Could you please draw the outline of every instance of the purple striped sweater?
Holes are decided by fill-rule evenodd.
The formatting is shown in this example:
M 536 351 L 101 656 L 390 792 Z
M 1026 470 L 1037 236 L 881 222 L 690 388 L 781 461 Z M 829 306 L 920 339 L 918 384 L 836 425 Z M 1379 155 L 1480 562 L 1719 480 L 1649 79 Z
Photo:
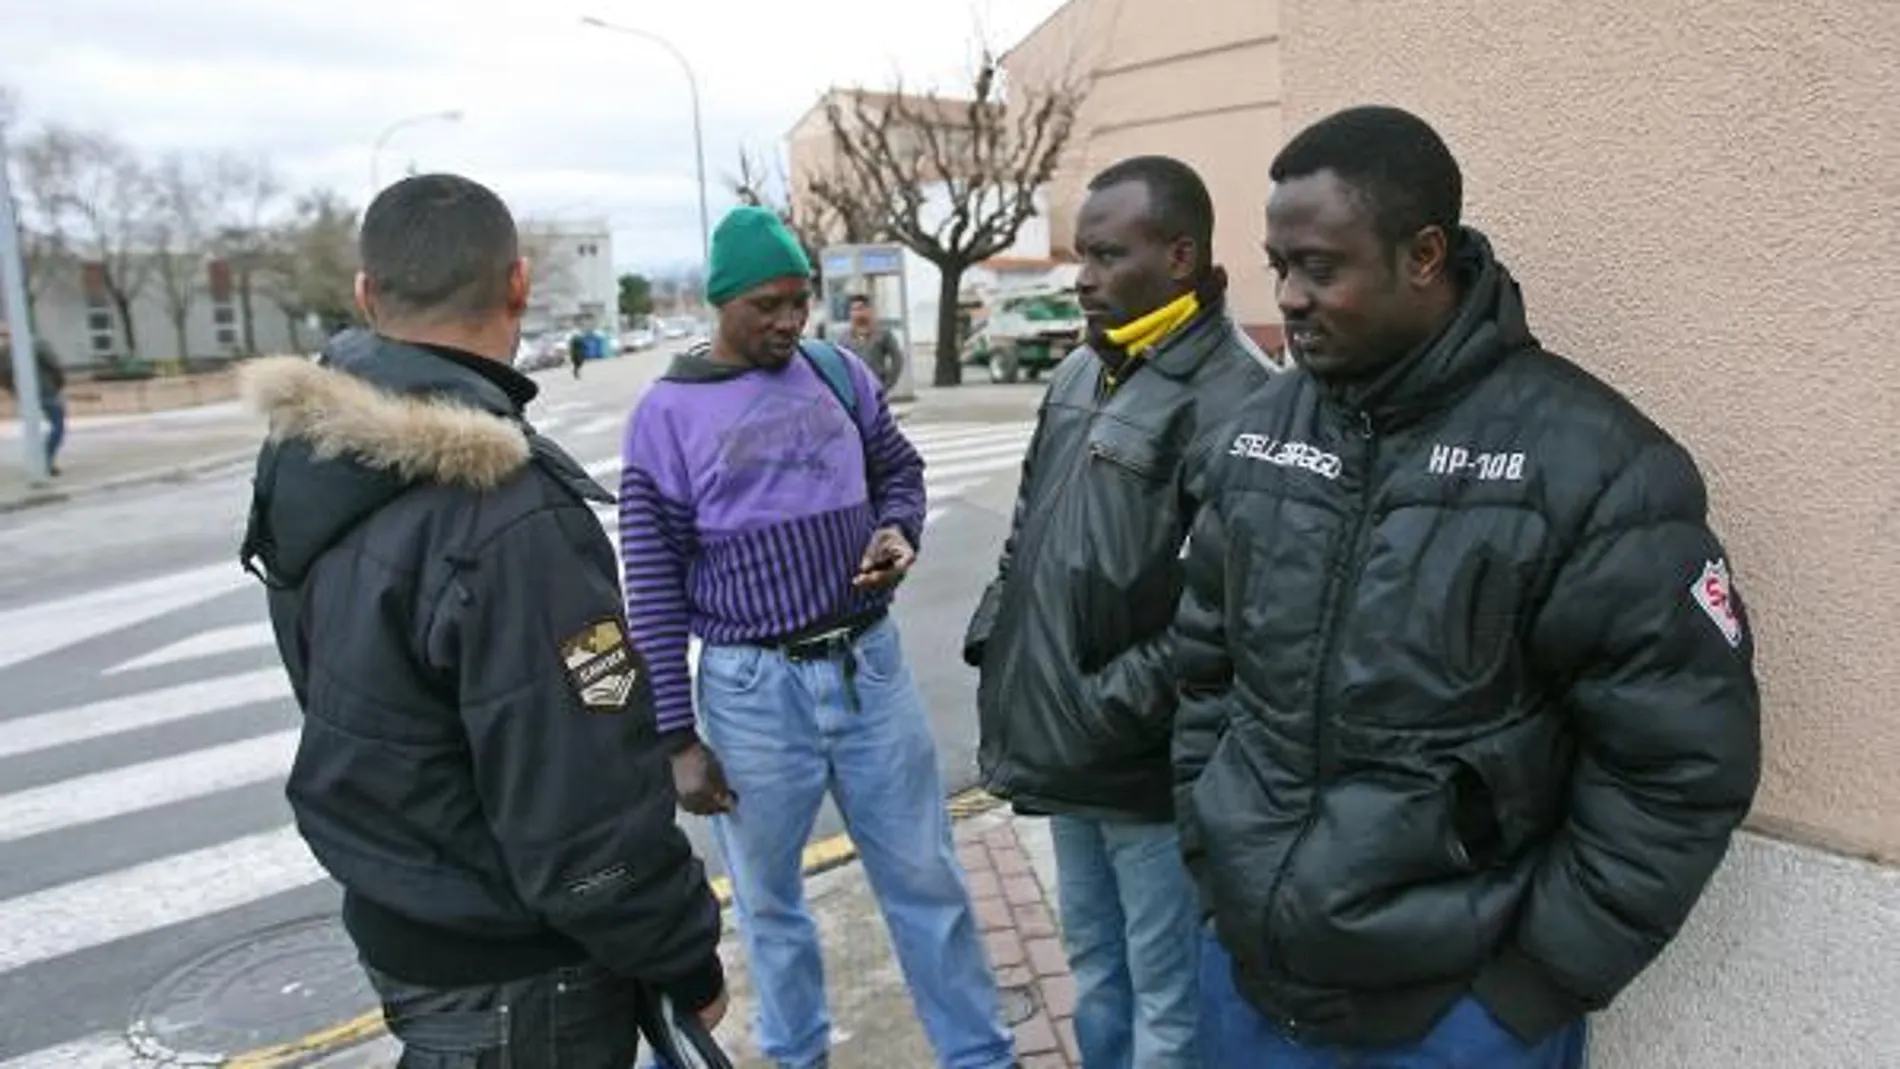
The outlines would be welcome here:
M 890 592 L 857 592 L 849 583 L 875 529 L 894 525 L 918 546 L 926 508 L 922 459 L 898 429 L 869 370 L 853 355 L 846 358 L 859 401 L 858 426 L 815 370 L 801 357 L 776 372 L 713 364 L 703 346 L 679 358 L 636 406 L 623 442 L 618 523 L 633 644 L 647 663 L 659 729 L 668 733 L 693 726 L 687 655 L 689 633 L 710 644 L 749 643 L 785 637 L 819 624 L 889 605 Z

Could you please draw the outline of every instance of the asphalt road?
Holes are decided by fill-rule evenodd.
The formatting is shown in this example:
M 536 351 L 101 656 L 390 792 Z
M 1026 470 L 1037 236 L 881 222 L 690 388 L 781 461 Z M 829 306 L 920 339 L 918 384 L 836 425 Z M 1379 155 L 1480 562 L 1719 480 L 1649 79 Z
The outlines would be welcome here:
M 247 469 L 0 516 L 0 963 L 0 1069 L 135 1064 L 121 1037 L 136 1020 L 149 1028 L 166 1006 L 145 1002 L 153 987 L 184 964 L 288 921 L 334 915 L 339 896 L 296 838 L 281 791 L 298 721 L 266 627 L 261 588 L 236 566 L 234 551 L 248 498 Z M 973 678 L 956 657 L 963 624 L 993 566 L 1029 425 L 946 421 L 927 410 L 906 425 L 931 464 L 932 513 L 920 566 L 900 599 L 897 615 L 917 677 L 928 701 L 947 784 L 957 790 L 974 778 Z M 564 370 L 538 375 L 545 390 L 531 417 L 612 486 L 620 430 L 628 407 L 665 361 L 659 354 L 638 354 L 593 366 L 578 384 Z M 689 832 L 715 872 L 719 864 L 702 824 L 688 820 Z M 827 807 L 815 836 L 838 832 L 838 818 Z M 333 1011 L 312 993 L 312 1023 Z

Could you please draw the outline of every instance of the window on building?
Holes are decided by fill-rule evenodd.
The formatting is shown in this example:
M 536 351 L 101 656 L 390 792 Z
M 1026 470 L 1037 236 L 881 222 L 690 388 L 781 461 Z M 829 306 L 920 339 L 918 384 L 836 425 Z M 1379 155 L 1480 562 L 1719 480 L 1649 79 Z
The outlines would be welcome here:
M 237 333 L 233 328 L 226 326 L 219 328 L 216 332 L 216 341 L 219 346 L 235 346 L 237 342 Z
M 231 264 L 227 261 L 222 259 L 214 259 L 207 264 L 207 280 L 211 298 L 214 303 L 227 304 L 233 299 L 233 284 Z
M 108 306 L 108 297 L 106 285 L 106 272 L 103 263 L 89 260 L 82 265 L 82 288 L 88 307 L 103 308 Z
M 236 322 L 235 310 L 230 305 L 218 305 L 213 308 L 213 323 L 224 328 L 232 325 Z
M 90 311 L 87 316 L 87 325 L 89 330 L 93 332 L 111 332 L 113 328 L 113 319 L 110 311 Z
M 111 353 L 114 348 L 114 338 L 109 334 L 95 334 L 90 337 L 93 353 L 103 355 Z

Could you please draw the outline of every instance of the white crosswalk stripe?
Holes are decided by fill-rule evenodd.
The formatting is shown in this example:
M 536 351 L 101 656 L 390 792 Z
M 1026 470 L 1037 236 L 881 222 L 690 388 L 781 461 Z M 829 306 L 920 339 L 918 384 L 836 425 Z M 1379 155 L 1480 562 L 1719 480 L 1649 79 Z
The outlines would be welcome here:
M 0 843 L 24 838 L 278 777 L 286 773 L 296 749 L 297 731 L 285 731 L 106 771 L 0 796 Z
M 328 880 L 289 821 L 280 788 L 297 750 L 296 714 L 257 583 L 233 563 L 224 561 L 0 611 L 0 987 L 10 1006 L 0 1013 L 0 1069 L 116 1069 L 147 1063 L 128 1048 L 121 1014 L 93 1015 L 83 1034 L 31 1031 L 12 998 L 34 995 L 42 977 L 135 940 L 166 944 L 179 932 L 198 932 L 199 944 L 180 943 L 177 964 L 204 951 L 207 924 L 235 938 L 269 903 L 322 892 Z M 927 525 L 940 524 L 959 498 L 1018 471 L 1033 426 L 1018 424 L 922 423 L 903 428 L 926 460 Z M 620 459 L 612 454 L 625 416 L 569 404 L 543 414 L 536 426 L 562 425 L 590 474 L 616 490 Z M 610 507 L 598 511 L 610 532 L 617 518 Z
M 172 855 L 96 877 L 68 883 L 0 902 L 0 928 L 10 935 L 0 946 L 0 973 L 208 915 L 321 880 L 324 875 L 293 827 L 286 826 L 193 851 Z
M 274 632 L 269 622 L 261 620 L 202 632 L 138 658 L 117 665 L 107 670 L 107 675 L 145 669 L 220 654 L 269 646 L 274 643 Z

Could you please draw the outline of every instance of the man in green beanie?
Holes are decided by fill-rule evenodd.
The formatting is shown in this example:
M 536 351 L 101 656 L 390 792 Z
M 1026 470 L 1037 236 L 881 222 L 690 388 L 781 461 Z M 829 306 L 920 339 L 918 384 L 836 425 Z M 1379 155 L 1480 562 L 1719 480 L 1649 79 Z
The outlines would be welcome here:
M 928 1037 L 945 1069 L 1001 1069 L 1015 1059 L 953 843 L 933 738 L 889 608 L 894 591 L 914 562 L 926 514 L 922 459 L 898 430 L 866 365 L 842 349 L 800 341 L 811 303 L 811 266 L 793 234 L 767 209 L 739 208 L 724 218 L 713 237 L 706 296 L 719 312 L 715 336 L 680 357 L 639 402 L 624 443 L 619 526 L 633 644 L 643 662 L 683 808 L 709 817 L 731 879 L 758 1000 L 755 1026 L 761 1051 L 779 1065 L 803 1069 L 826 1064 L 830 1037 L 818 933 L 804 901 L 800 856 L 828 788 L 864 861 Z M 688 635 L 700 637 L 697 726 L 687 658 Z

